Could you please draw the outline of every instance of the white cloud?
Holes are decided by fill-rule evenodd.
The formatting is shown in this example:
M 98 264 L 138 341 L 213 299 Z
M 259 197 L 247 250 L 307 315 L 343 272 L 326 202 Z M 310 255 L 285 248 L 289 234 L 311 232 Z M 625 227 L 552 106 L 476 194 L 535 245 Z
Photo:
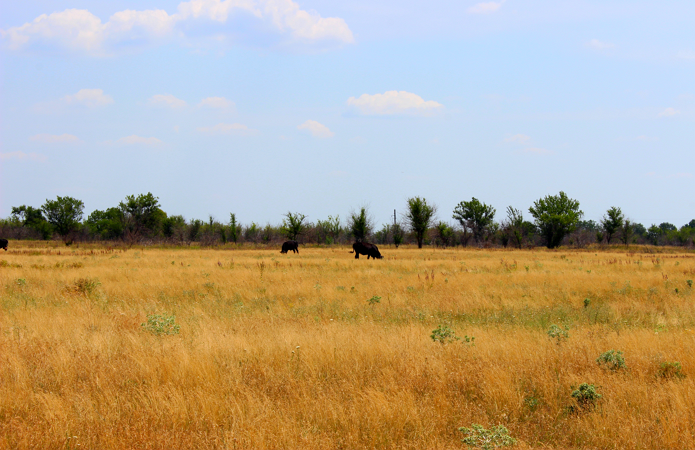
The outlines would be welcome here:
M 206 107 L 216 109 L 229 109 L 234 108 L 235 105 L 233 101 L 228 100 L 223 97 L 209 97 L 202 100 L 198 105 L 200 107 Z
M 504 143 L 509 143 L 516 144 L 517 148 L 516 152 L 543 155 L 553 154 L 554 152 L 550 150 L 533 146 L 532 139 L 530 136 L 522 134 L 517 134 L 510 137 L 504 139 Z
M 680 114 L 680 111 L 672 107 L 668 107 L 659 113 L 659 117 L 669 117 L 674 116 Z
M 682 59 L 691 60 L 695 60 L 695 51 L 679 51 L 676 55 L 677 58 Z
M 174 96 L 170 94 L 159 94 L 151 97 L 147 100 L 148 105 L 158 107 L 165 107 L 173 109 L 182 109 L 186 107 L 187 103 L 183 100 L 179 99 Z
M 77 104 L 91 108 L 110 104 L 114 102 L 112 97 L 104 94 L 102 89 L 82 89 L 75 94 L 64 96 L 61 100 L 65 103 L 70 105 Z
M 593 39 L 586 44 L 589 47 L 597 50 L 601 50 L 615 48 L 615 45 L 611 43 L 599 41 L 598 39 Z
M 44 143 L 74 143 L 81 142 L 79 138 L 73 135 L 69 134 L 56 135 L 46 134 L 37 134 L 37 135 L 30 137 L 29 140 Z
M 21 151 L 14 151 L 16 152 L 0 153 L 0 160 L 30 160 L 40 162 L 45 162 L 47 158 L 43 155 L 35 153 L 30 153 L 28 154 Z
M 528 136 L 523 134 L 517 134 L 510 137 L 504 139 L 504 142 L 511 143 L 518 143 L 525 144 L 529 143 L 532 139 Z
M 120 44 L 129 44 L 135 41 L 150 42 L 184 35 L 189 22 L 199 20 L 209 20 L 224 23 L 237 11 L 249 13 L 259 20 L 269 23 L 276 32 L 287 34 L 296 39 L 308 41 L 330 40 L 345 43 L 354 43 L 354 35 L 342 18 L 322 18 L 317 12 L 302 10 L 293 0 L 194 0 L 180 3 L 176 13 L 170 14 L 163 10 L 126 10 L 114 13 L 106 23 L 87 10 L 69 9 L 48 15 L 44 14 L 23 25 L 0 31 L 9 48 L 17 50 L 32 44 L 47 44 L 74 51 L 83 52 L 93 56 L 107 56 Z
M 313 136 L 319 138 L 329 138 L 334 136 L 334 132 L 330 131 L 330 129 L 324 125 L 316 121 L 312 120 L 308 120 L 297 127 L 300 130 L 306 130 Z
M 363 94 L 358 98 L 350 97 L 347 102 L 348 105 L 358 110 L 361 114 L 370 115 L 414 114 L 417 115 L 426 115 L 439 110 L 443 108 L 443 105 L 435 101 L 426 101 L 416 94 L 403 91 L 397 91 L 388 91 L 383 94 L 374 94 L 376 95 Z
M 484 2 L 478 3 L 468 8 L 468 13 L 475 14 L 486 14 L 493 13 L 499 10 L 504 2 L 504 0 L 497 2 L 492 1 L 488 2 Z
M 252 129 L 245 125 L 237 123 L 228 124 L 224 123 L 220 123 L 216 125 L 211 127 L 200 127 L 196 130 L 207 134 L 224 134 L 245 135 L 249 135 L 256 134 L 259 130 Z
M 121 138 L 116 141 L 117 144 L 132 145 L 140 144 L 145 145 L 156 146 L 162 144 L 162 141 L 156 138 L 152 137 L 147 138 L 135 135 L 125 137 Z

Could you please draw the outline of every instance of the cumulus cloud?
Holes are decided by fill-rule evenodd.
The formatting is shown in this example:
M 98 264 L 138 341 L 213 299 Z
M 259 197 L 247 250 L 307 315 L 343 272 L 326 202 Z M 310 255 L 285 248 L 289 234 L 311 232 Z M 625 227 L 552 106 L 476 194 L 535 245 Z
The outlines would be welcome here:
M 81 89 L 75 94 L 65 96 L 60 100 L 69 105 L 82 105 L 90 108 L 108 105 L 114 102 L 112 97 L 104 94 L 102 89 Z
M 174 96 L 170 94 L 159 94 L 153 96 L 148 99 L 147 104 L 151 106 L 158 107 L 163 107 L 167 108 L 176 109 L 176 110 L 185 108 L 188 104 L 183 100 L 179 99 Z
M 486 14 L 493 13 L 499 10 L 504 2 L 504 0 L 498 2 L 491 1 L 489 2 L 484 2 L 478 3 L 468 8 L 468 13 L 473 14 Z
M 29 140 L 44 143 L 76 143 L 81 142 L 79 138 L 73 135 L 69 134 L 56 135 L 46 134 L 37 134 L 37 135 L 30 137 Z
M 216 125 L 209 127 L 201 127 L 197 128 L 197 131 L 208 134 L 220 134 L 243 135 L 249 135 L 256 134 L 259 130 L 252 129 L 245 125 L 238 123 L 226 124 L 228 123 L 220 123 Z
M 134 145 L 138 144 L 143 145 L 156 146 L 162 144 L 162 141 L 156 138 L 152 137 L 143 137 L 135 135 L 125 137 L 121 138 L 116 141 L 117 144 Z
M 659 113 L 659 117 L 669 117 L 674 116 L 680 114 L 680 111 L 672 107 L 668 107 Z
M 126 10 L 114 13 L 106 23 L 86 9 L 73 9 L 42 15 L 25 24 L 0 31 L 9 48 L 15 50 L 34 44 L 47 44 L 96 56 L 109 55 L 119 44 L 130 43 L 135 41 L 150 42 L 185 34 L 188 24 L 194 21 L 209 20 L 224 23 L 236 12 L 243 12 L 269 24 L 277 32 L 299 40 L 314 41 L 330 40 L 345 43 L 353 43 L 353 33 L 342 18 L 322 18 L 317 12 L 302 10 L 293 0 L 192 0 L 178 4 L 177 12 L 170 14 L 163 10 Z
M 416 94 L 403 91 L 397 91 L 388 91 L 383 94 L 374 94 L 376 95 L 363 94 L 358 98 L 350 97 L 347 102 L 348 105 L 354 108 L 362 114 L 367 115 L 391 115 L 398 114 L 427 115 L 442 109 L 443 105 L 435 101 L 426 101 Z
M 0 160 L 30 160 L 40 162 L 45 162 L 47 158 L 43 155 L 35 153 L 25 153 L 21 151 L 13 151 L 15 152 L 1 153 L 0 151 Z
M 309 132 L 313 136 L 317 138 L 329 138 L 334 136 L 334 134 L 329 128 L 322 124 L 316 121 L 312 120 L 308 120 L 297 127 L 300 130 L 305 130 Z
M 198 105 L 200 107 L 206 107 L 208 108 L 225 110 L 234 108 L 235 105 L 233 101 L 228 100 L 223 97 L 209 97 L 202 100 Z
M 599 41 L 598 39 L 591 39 L 586 45 L 591 48 L 598 50 L 610 49 L 615 48 L 615 45 L 611 43 Z

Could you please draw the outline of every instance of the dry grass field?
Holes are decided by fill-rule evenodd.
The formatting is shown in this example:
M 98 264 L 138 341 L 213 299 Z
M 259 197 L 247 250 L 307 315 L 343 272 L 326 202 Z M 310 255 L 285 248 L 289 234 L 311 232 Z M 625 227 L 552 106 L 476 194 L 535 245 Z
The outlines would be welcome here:
M 67 248 L 54 243 L 10 242 L 10 250 L 0 253 L 0 448 L 84 449 L 464 449 L 460 427 L 505 425 L 517 442 L 514 448 L 631 449 L 695 449 L 695 287 L 695 253 L 645 253 L 645 248 L 601 250 L 507 250 L 382 248 L 383 260 L 354 259 L 347 248 L 300 248 L 300 254 L 281 255 L 278 248 L 112 248 L 82 245 Z M 582 383 L 593 384 L 602 398 L 581 403 L 571 394 Z M 622 351 L 626 368 L 599 365 L 596 358 L 610 350 Z M 461 339 L 438 343 L 430 335 L 441 325 Z M 147 323 L 157 317 L 174 320 L 168 324 Z M 547 332 L 557 324 L 555 338 Z

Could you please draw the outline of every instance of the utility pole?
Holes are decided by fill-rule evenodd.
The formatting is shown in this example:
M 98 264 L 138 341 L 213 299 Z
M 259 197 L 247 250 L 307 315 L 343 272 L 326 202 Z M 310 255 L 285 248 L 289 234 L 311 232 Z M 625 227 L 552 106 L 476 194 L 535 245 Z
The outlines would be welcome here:
M 396 224 L 396 211 L 394 208 L 394 227 Z

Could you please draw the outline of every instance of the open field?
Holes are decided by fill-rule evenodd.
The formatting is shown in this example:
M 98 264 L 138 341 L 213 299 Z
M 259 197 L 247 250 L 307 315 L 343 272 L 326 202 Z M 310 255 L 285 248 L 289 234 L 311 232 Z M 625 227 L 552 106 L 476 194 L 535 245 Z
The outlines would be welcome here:
M 383 260 L 354 260 L 348 248 L 300 248 L 300 254 L 281 255 L 278 249 L 218 249 L 63 247 L 49 243 L 11 242 L 9 252 L 0 252 L 0 448 L 176 449 L 181 448 L 268 449 L 451 449 L 464 447 L 458 427 L 505 425 L 518 441 L 515 448 L 640 449 L 695 449 L 695 287 L 695 253 L 641 253 L 637 250 L 505 250 L 382 248 Z M 158 334 L 144 325 L 149 316 L 175 317 L 178 333 Z M 602 399 L 582 406 L 570 394 L 582 383 L 595 384 Z M 627 368 L 611 370 L 596 363 L 598 356 L 611 349 L 622 351 Z M 431 332 L 442 324 L 462 339 L 445 344 L 432 341 Z M 551 326 L 567 327 L 568 338 L 551 338 L 547 333 Z

